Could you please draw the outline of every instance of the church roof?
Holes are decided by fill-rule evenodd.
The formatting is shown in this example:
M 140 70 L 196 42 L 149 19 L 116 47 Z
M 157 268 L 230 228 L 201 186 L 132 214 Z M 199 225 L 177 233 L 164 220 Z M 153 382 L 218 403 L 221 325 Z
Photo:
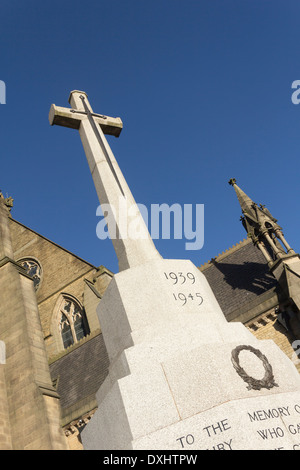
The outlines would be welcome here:
M 246 239 L 222 254 L 203 265 L 200 269 L 207 279 L 226 317 L 230 321 L 234 319 L 234 311 L 237 317 L 239 312 L 248 307 L 251 302 L 258 301 L 260 297 L 275 290 L 277 283 L 275 278 L 269 271 L 265 258 L 257 247 L 255 247 L 250 239 Z
M 50 373 L 53 382 L 56 382 L 56 389 L 60 397 L 60 404 L 62 412 L 62 418 L 63 424 L 66 424 L 75 419 L 76 419 L 97 406 L 95 395 L 98 390 L 105 379 L 108 372 L 108 368 L 109 362 L 102 334 L 101 333 L 90 339 L 87 337 L 85 341 L 67 354 L 50 364 Z

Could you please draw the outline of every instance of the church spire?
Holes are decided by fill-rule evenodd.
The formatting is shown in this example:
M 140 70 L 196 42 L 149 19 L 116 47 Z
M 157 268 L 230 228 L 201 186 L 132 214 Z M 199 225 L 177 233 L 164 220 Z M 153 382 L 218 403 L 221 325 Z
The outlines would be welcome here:
M 289 245 L 285 239 L 281 228 L 275 219 L 264 205 L 258 205 L 254 202 L 238 187 L 233 177 L 229 182 L 234 188 L 241 206 L 243 214 L 241 218 L 243 225 L 252 241 L 260 250 L 267 261 L 270 271 L 277 280 L 286 300 L 284 300 L 285 308 L 291 312 L 300 312 L 300 257 Z
M 247 196 L 236 183 L 236 180 L 233 178 L 229 180 L 229 184 L 233 186 L 237 195 L 242 211 L 243 215 L 241 218 L 242 223 L 248 235 L 256 246 L 260 249 L 268 262 L 270 266 L 277 260 L 285 257 L 288 255 L 295 254 L 294 250 L 288 244 L 283 235 L 281 227 L 277 223 L 277 219 L 274 218 L 266 207 L 262 204 L 258 205 Z
M 255 218 L 255 212 L 253 208 L 254 203 L 239 187 L 236 183 L 236 179 L 235 178 L 231 178 L 228 183 L 234 187 L 234 188 L 243 213 L 247 213 L 251 216 Z

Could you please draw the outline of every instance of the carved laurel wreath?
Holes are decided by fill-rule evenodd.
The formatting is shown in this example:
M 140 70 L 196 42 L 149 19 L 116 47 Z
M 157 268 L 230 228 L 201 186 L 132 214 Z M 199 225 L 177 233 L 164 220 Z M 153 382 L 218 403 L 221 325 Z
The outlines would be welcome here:
M 248 345 L 242 345 L 236 347 L 232 352 L 232 356 L 231 358 L 233 366 L 237 372 L 240 377 L 248 384 L 247 389 L 249 390 L 253 389 L 256 390 L 260 390 L 264 388 L 270 389 L 278 386 L 275 382 L 272 367 L 265 355 L 262 354 L 262 352 Z M 265 374 L 262 380 L 256 379 L 248 375 L 244 369 L 240 366 L 239 359 L 239 355 L 242 350 L 247 350 L 251 352 L 257 356 L 262 362 L 265 370 Z

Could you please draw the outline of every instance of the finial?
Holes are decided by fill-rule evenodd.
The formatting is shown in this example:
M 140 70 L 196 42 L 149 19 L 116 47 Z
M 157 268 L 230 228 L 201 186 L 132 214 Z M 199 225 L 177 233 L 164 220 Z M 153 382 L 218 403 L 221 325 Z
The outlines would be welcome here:
M 235 178 L 231 178 L 228 183 L 233 186 L 235 183 L 236 185 L 236 179 Z
M 12 197 L 8 197 L 5 200 L 5 204 L 6 206 L 9 210 L 10 212 L 13 206 L 13 203 L 14 201 Z
M 5 198 L 1 190 L 0 191 L 0 199 L 3 199 L 3 202 L 5 206 L 9 209 L 10 212 L 11 210 L 11 209 L 13 206 L 13 201 L 14 201 L 12 197 L 9 197 Z

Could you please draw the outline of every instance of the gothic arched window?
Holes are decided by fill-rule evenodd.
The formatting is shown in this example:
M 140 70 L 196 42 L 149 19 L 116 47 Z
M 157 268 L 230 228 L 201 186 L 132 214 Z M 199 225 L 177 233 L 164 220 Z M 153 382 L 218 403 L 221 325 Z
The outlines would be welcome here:
M 71 330 L 70 324 L 67 318 L 63 313 L 60 320 L 60 326 L 62 339 L 64 347 L 65 348 L 66 348 L 72 345 L 74 342 Z
M 59 328 L 63 345 L 65 349 L 70 346 L 77 342 L 90 333 L 84 309 L 72 298 L 64 296 L 60 307 L 60 311 Z
M 30 258 L 26 258 L 19 261 L 19 264 L 25 269 L 27 274 L 33 278 L 33 282 L 34 284 L 35 290 L 37 290 L 40 284 L 42 275 L 42 272 L 40 264 L 35 260 Z

